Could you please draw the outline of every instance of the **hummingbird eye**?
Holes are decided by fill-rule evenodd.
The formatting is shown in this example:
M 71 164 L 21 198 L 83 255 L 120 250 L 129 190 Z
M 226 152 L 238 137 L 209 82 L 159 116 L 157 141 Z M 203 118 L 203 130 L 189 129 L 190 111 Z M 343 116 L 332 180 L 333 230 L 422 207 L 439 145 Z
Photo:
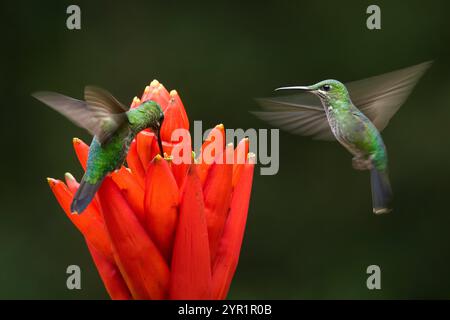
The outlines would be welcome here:
M 327 92 L 331 90 L 332 87 L 330 86 L 332 85 L 326 84 L 322 86 L 322 90 Z

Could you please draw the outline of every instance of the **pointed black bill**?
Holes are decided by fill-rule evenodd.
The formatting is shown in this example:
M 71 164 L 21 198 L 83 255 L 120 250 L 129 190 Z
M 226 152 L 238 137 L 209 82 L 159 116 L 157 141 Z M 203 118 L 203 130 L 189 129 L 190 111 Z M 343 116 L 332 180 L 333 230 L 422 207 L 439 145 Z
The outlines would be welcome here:
M 157 133 L 157 138 L 160 151 L 160 155 L 164 158 L 164 154 L 162 142 L 160 135 L 161 126 L 159 126 L 156 133 Z

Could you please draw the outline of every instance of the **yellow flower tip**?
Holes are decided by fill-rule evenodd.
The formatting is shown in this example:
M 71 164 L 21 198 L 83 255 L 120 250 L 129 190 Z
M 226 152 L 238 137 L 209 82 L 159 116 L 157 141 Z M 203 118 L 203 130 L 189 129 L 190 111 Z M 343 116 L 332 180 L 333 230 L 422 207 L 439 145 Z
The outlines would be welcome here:
M 198 158 L 197 160 L 197 156 L 195 152 L 196 151 L 191 151 L 191 159 L 192 163 L 196 164 L 199 163 L 199 159 Z M 200 158 L 200 156 L 198 157 L 199 158 Z
M 132 170 L 130 168 L 126 167 L 125 166 L 125 170 L 126 170 L 130 173 L 132 173 Z
M 75 180 L 75 179 L 71 173 L 70 172 L 66 172 L 65 175 L 64 174 L 66 180 L 73 180 L 71 181 Z
M 144 90 L 144 93 L 148 93 L 150 90 L 150 86 L 146 86 Z
M 150 84 L 151 87 L 156 87 L 160 84 L 158 80 L 154 79 Z
M 133 103 L 137 104 L 140 103 L 140 100 L 136 95 L 133 99 Z
M 161 155 L 159 154 L 158 154 L 154 157 L 154 161 L 157 162 L 162 160 L 163 159 Z
M 52 178 L 47 177 L 47 181 L 50 187 L 54 186 L 56 184 L 56 180 Z
M 215 128 L 220 129 L 224 129 L 224 125 L 222 123 L 215 126 L 217 127 Z
M 72 215 L 76 215 L 80 214 L 76 211 L 71 212 Z
M 227 148 L 234 148 L 234 144 L 232 143 L 228 143 L 227 146 Z
M 80 142 L 82 141 L 78 138 L 74 137 L 73 139 L 73 143 L 76 144 L 82 143 Z
M 170 93 L 171 98 L 172 97 L 176 97 L 178 94 L 176 90 L 171 90 Z

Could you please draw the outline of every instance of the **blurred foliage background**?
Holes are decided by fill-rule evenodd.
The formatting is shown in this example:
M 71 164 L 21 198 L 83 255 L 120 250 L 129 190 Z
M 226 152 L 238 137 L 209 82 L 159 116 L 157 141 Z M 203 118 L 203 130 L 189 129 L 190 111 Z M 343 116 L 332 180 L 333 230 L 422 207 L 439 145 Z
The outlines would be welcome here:
M 449 122 L 450 118 L 450 26 L 448 1 L 376 1 L 382 12 L 382 30 L 371 31 L 366 28 L 366 9 L 373 1 L 332 1 L 217 2 L 211 1 L 203 3 L 170 1 L 114 2 L 77 1 L 82 13 L 82 30 L 72 32 L 66 28 L 66 9 L 73 1 L 8 1 L 1 4 L 0 92 L 2 99 L 2 126 L 0 244 L 0 298 L 103 299 L 107 296 L 81 236 L 65 216 L 47 186 L 46 176 L 61 178 L 67 170 L 80 179 L 82 172 L 72 149 L 71 141 L 74 136 L 90 141 L 87 133 L 29 96 L 35 90 L 52 90 L 81 98 L 85 84 L 94 84 L 107 88 L 122 101 L 129 103 L 154 77 L 181 94 L 191 120 L 204 120 L 204 128 L 223 122 L 227 128 L 267 128 L 247 111 L 258 109 L 252 97 L 270 96 L 276 86 L 296 84 L 309 84 L 325 78 L 334 78 L 344 81 L 356 80 L 433 59 L 435 63 L 383 133 L 390 157 L 391 178 L 396 198 L 394 213 L 378 217 L 371 213 L 369 174 L 352 170 L 350 155 L 337 143 L 320 142 L 280 132 L 280 170 L 276 176 L 261 176 L 256 172 L 247 228 L 238 269 L 228 298 L 316 299 L 333 298 L 450 298 L 450 214 L 448 205 L 450 168 Z M 66 290 L 66 266 L 77 263 L 82 269 L 82 291 Z M 380 265 L 382 272 L 382 291 L 369 291 L 366 287 L 366 267 L 372 264 Z

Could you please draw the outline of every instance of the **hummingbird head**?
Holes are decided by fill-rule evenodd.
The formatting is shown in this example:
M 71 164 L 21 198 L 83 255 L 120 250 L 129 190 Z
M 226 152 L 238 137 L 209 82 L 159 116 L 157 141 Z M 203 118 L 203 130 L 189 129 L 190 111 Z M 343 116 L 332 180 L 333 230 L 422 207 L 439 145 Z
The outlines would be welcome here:
M 299 90 L 312 93 L 318 96 L 322 100 L 328 102 L 333 102 L 339 100 L 345 100 L 349 99 L 349 95 L 345 85 L 340 82 L 336 80 L 329 79 L 322 81 L 310 86 L 302 86 L 284 87 L 278 88 L 274 91 L 283 90 Z
M 130 120 L 130 116 L 129 118 L 130 122 L 133 126 L 137 132 L 148 128 L 156 134 L 159 146 L 161 156 L 164 157 L 163 147 L 160 135 L 160 131 L 164 120 L 164 114 L 159 104 L 151 100 L 149 100 L 144 102 L 136 108 L 132 110 L 134 116 Z

